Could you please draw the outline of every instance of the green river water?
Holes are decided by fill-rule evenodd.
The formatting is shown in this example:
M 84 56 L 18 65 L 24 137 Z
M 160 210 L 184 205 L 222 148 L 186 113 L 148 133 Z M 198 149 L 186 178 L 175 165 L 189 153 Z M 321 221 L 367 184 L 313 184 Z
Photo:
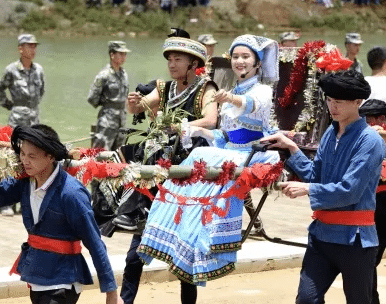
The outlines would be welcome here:
M 40 105 L 41 113 L 41 122 L 51 126 L 58 131 L 62 141 L 69 141 L 89 136 L 90 127 L 96 120 L 98 110 L 94 109 L 87 101 L 88 92 L 95 76 L 108 62 L 107 41 L 117 39 L 112 37 L 84 38 L 73 38 L 69 39 L 50 37 L 38 37 L 40 43 L 35 61 L 43 66 L 46 78 L 46 92 Z M 169 79 L 166 62 L 162 54 L 162 39 L 154 39 L 150 38 L 142 39 L 124 39 L 131 50 L 124 66 L 129 76 L 130 90 L 134 90 L 138 83 L 146 83 L 155 78 Z M 18 58 L 16 37 L 1 37 L 0 71 L 3 71 L 6 66 Z M 366 53 L 373 45 L 386 45 L 386 34 L 370 34 L 362 36 L 365 42 L 358 57 L 365 66 L 364 75 L 369 75 L 370 71 L 366 59 Z M 320 36 L 316 35 L 303 35 L 299 42 L 299 46 L 305 41 L 322 39 L 326 41 L 337 45 L 340 49 L 344 51 L 344 34 L 329 36 Z M 228 49 L 234 37 L 221 37 L 216 49 L 216 55 L 220 55 Z M 8 120 L 9 111 L 0 107 L 0 125 L 5 125 Z M 89 140 L 75 145 L 90 145 Z M 132 115 L 128 115 L 128 126 L 131 125 Z

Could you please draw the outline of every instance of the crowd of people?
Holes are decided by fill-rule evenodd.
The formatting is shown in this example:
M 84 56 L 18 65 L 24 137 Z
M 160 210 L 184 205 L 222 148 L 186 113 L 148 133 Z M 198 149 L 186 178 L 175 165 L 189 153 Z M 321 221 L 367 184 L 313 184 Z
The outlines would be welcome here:
M 254 143 L 265 143 L 272 148 L 288 149 L 291 155 L 286 162 L 300 178 L 302 182 L 292 181 L 279 183 L 283 193 L 292 198 L 308 195 L 314 219 L 309 228 L 309 238 L 301 272 L 296 303 L 324 303 L 324 296 L 338 274 L 342 273 L 345 297 L 348 304 L 366 304 L 379 303 L 376 270 L 386 247 L 384 192 L 376 193 L 385 152 L 386 122 L 385 116 L 373 110 L 386 110 L 386 97 L 382 88 L 386 83 L 386 47 L 372 47 L 367 57 L 373 75 L 364 77 L 362 73 L 363 65 L 356 57 L 363 42 L 359 33 L 348 33 L 345 38 L 346 56 L 353 62 L 349 70 L 325 74 L 319 79 L 318 86 L 324 92 L 332 123 L 324 133 L 314 160 L 309 160 L 292 140 L 276 130 L 270 124 L 275 84 L 279 79 L 279 48 L 296 48 L 300 35 L 293 32 L 282 33 L 277 41 L 264 37 L 247 34 L 236 37 L 229 47 L 230 67 L 236 82 L 230 91 L 220 86 L 205 72 L 207 61 L 214 63 L 216 41 L 212 34 L 202 34 L 195 40 L 184 30 L 175 28 L 163 44 L 162 55 L 166 59 L 171 81 L 158 79 L 130 93 L 127 73 L 123 67 L 129 50 L 124 41 L 109 41 L 108 46 L 109 63 L 94 79 L 87 100 L 94 108 L 100 107 L 92 146 L 112 151 L 116 162 L 140 162 L 145 165 L 154 164 L 161 157 L 168 157 L 173 164 L 192 165 L 203 159 L 208 166 L 221 167 L 229 161 L 238 166 L 250 166 L 257 163 L 276 165 L 280 159 L 276 151 L 256 152 L 246 164 Z M 8 178 L 0 181 L 0 208 L 20 202 L 24 225 L 28 233 L 28 241 L 23 244 L 20 258 L 13 268 L 30 287 L 31 302 L 35 304 L 77 303 L 83 285 L 93 282 L 81 251 L 80 241 L 90 251 L 98 276 L 101 291 L 106 293 L 106 303 L 134 303 L 143 268 L 155 258 L 167 262 L 171 271 L 181 282 L 181 303 L 197 303 L 197 287 L 231 272 L 237 260 L 237 251 L 241 249 L 241 218 L 245 201 L 235 197 L 218 199 L 214 203 L 217 208 L 229 211 L 224 214 L 212 214 L 210 225 L 203 223 L 202 216 L 204 210 L 200 204 L 179 204 L 181 198 L 219 197 L 231 188 L 235 181 L 218 184 L 199 181 L 193 184 L 179 185 L 170 180 L 164 181 L 162 194 L 153 187 L 154 200 L 138 192 L 130 192 L 127 196 L 110 189 L 119 206 L 115 217 L 98 226 L 94 216 L 90 193 L 83 185 L 64 171 L 61 161 L 72 156 L 52 128 L 39 123 L 39 104 L 44 94 L 44 71 L 34 60 L 38 42 L 34 35 L 24 33 L 18 37 L 19 60 L 7 66 L 0 82 L 0 105 L 11 111 L 8 123 L 14 129 L 11 138 L 11 147 L 20 160 L 28 177 L 20 179 Z M 119 130 L 125 126 L 127 112 L 138 120 L 144 111 L 152 122 L 170 111 L 189 113 L 187 125 L 180 136 L 193 139 L 189 147 L 179 140 L 178 125 L 168 125 L 168 139 L 161 145 L 152 139 L 142 143 L 124 145 L 124 139 Z M 117 286 L 100 233 L 111 236 L 117 227 L 137 231 L 139 221 L 145 221 L 146 225 L 142 233 L 134 234 L 126 259 L 120 298 L 117 294 Z M 93 204 L 104 199 L 109 205 L 102 182 L 93 184 L 92 194 Z M 7 88 L 12 96 L 7 98 Z

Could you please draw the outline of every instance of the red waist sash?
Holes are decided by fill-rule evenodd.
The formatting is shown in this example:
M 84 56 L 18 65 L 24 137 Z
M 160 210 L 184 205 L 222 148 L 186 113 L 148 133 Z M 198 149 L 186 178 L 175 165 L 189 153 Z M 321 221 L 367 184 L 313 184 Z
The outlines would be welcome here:
M 377 193 L 381 192 L 386 191 L 386 184 L 380 184 L 382 185 L 378 185 L 378 187 L 376 189 L 376 193 Z
M 28 239 L 28 243 L 31 248 L 62 254 L 67 254 L 72 255 L 81 253 L 81 240 L 73 241 L 61 240 L 47 237 L 29 234 Z M 17 269 L 19 262 L 21 254 L 20 254 L 14 263 L 9 273 L 10 275 L 14 273 L 18 275 Z
M 312 218 L 317 220 L 325 224 L 345 225 L 358 226 L 371 226 L 375 224 L 374 219 L 374 210 L 343 211 L 334 211 L 322 210 L 314 211 Z

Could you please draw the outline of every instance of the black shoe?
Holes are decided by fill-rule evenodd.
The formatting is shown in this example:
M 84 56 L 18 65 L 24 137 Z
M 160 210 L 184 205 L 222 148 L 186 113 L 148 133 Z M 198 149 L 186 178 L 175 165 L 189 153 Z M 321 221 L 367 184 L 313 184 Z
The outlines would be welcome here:
M 139 220 L 139 218 L 138 217 L 134 218 L 132 218 L 127 215 L 123 214 L 124 215 L 120 215 L 114 219 L 113 220 L 112 222 L 117 226 L 124 229 L 132 231 L 133 230 L 137 230 L 138 228 L 137 224 Z

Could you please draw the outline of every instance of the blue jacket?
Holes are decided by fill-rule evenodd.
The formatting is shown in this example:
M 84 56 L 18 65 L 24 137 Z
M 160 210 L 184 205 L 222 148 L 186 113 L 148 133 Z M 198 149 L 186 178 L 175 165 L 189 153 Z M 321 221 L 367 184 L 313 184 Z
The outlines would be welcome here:
M 87 189 L 78 181 L 66 173 L 61 166 L 58 174 L 49 188 L 44 198 L 40 209 L 38 222 L 34 225 L 33 217 L 30 205 L 30 179 L 17 180 L 12 178 L 4 179 L 0 184 L 0 206 L 10 205 L 16 202 L 21 202 L 23 222 L 28 233 L 67 241 L 81 240 L 83 244 L 90 252 L 98 276 L 101 292 L 114 291 L 117 287 L 107 253 L 105 245 L 101 239 L 99 230 L 95 221 L 90 201 L 90 195 Z M 77 282 L 84 284 L 93 284 L 92 277 L 83 255 L 64 255 L 32 248 L 27 243 L 23 243 L 21 256 L 18 268 L 22 281 L 42 285 L 70 284 Z
M 291 156 L 287 163 L 304 181 L 310 183 L 309 196 L 312 210 L 375 210 L 375 192 L 379 181 L 382 161 L 385 156 L 385 150 L 384 141 L 375 130 L 367 125 L 364 117 L 347 126 L 345 131 L 336 146 L 336 135 L 339 128 L 338 123 L 334 122 L 326 131 L 321 140 L 315 159 L 311 161 L 300 151 Z M 379 245 L 375 226 L 358 226 L 332 225 L 324 224 L 316 220 L 309 225 L 309 232 L 321 241 L 349 245 L 354 243 L 356 234 L 359 230 L 362 247 L 371 247 Z

